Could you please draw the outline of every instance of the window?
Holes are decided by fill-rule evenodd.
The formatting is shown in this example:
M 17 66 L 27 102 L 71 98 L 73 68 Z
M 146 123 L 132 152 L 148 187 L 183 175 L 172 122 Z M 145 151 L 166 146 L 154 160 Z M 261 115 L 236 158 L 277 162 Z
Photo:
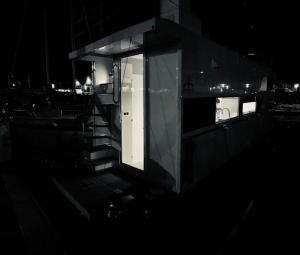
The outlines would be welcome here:
M 244 103 L 243 103 L 242 107 L 242 111 L 243 115 L 256 112 L 256 102 L 246 102 Z
M 216 98 L 216 112 L 215 117 L 216 123 L 233 118 L 239 116 L 239 97 L 228 97 L 224 98 Z
M 183 131 L 184 133 L 196 130 L 207 126 L 214 125 L 215 123 L 215 109 L 216 105 L 215 102 L 215 98 L 187 98 L 183 100 Z

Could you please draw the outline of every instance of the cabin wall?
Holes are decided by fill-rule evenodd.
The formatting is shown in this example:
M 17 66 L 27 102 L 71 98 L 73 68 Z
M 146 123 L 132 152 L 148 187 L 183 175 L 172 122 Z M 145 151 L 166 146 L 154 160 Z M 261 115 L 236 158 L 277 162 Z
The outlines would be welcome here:
M 181 177 L 182 187 L 182 191 L 187 189 L 203 179 L 211 173 L 239 154 L 249 146 L 257 141 L 272 128 L 271 123 L 266 117 L 261 115 L 246 118 L 226 125 L 226 127 L 220 126 L 211 129 L 206 132 L 200 133 L 190 137 L 184 137 L 182 144 L 182 173 Z
M 162 183 L 165 187 L 169 187 L 176 191 L 180 190 L 180 154 L 181 132 L 181 107 L 180 103 L 181 77 L 180 69 L 181 61 L 181 51 L 176 49 L 168 52 L 161 52 L 148 54 L 146 62 L 147 70 L 147 89 L 148 87 L 147 100 L 148 110 L 146 115 L 148 124 L 146 128 L 148 129 L 147 133 L 148 137 L 148 173 L 150 177 Z
M 182 53 L 183 107 L 182 111 L 183 119 L 182 151 L 181 192 L 198 182 L 207 176 L 213 171 L 219 168 L 267 133 L 272 127 L 270 117 L 266 110 L 267 107 L 266 102 L 269 92 L 260 92 L 261 83 L 268 74 L 268 70 L 245 58 L 243 58 L 236 53 L 227 49 L 199 36 L 188 34 L 182 44 Z M 257 105 L 257 112 L 243 115 L 240 108 L 238 117 L 216 123 L 215 117 L 217 109 L 216 100 L 221 97 L 239 97 L 241 107 L 246 97 L 253 98 Z

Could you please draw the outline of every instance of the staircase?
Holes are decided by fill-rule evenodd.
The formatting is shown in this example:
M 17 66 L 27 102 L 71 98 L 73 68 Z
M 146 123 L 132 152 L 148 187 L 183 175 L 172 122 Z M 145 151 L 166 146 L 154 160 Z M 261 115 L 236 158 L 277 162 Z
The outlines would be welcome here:
M 85 147 L 87 148 L 84 153 L 85 157 L 85 163 L 92 171 L 96 172 L 101 171 L 118 166 L 119 162 L 119 153 L 120 147 L 119 143 L 116 138 L 112 134 L 111 130 L 110 115 L 110 106 L 114 104 L 112 97 L 112 94 L 95 94 L 95 103 L 93 111 L 89 119 L 84 135 L 85 142 L 87 146 Z

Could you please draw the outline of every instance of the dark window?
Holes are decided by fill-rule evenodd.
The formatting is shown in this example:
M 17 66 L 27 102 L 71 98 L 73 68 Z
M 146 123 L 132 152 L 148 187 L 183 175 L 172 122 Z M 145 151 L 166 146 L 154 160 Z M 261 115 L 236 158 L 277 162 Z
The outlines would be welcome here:
M 203 127 L 215 124 L 215 116 L 216 102 L 216 98 L 191 98 L 189 99 L 184 99 L 183 104 L 183 133 L 188 132 L 199 129 Z

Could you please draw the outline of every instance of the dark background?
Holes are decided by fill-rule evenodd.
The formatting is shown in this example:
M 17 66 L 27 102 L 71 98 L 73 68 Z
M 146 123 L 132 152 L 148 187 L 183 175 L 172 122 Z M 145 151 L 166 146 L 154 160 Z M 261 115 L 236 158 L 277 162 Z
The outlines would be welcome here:
M 5 64 L 7 75 L 13 74 L 15 78 L 26 84 L 29 77 L 32 87 L 42 87 L 46 80 L 45 69 L 44 17 L 46 12 L 47 21 L 50 80 L 55 83 L 62 83 L 64 87 L 72 87 L 72 80 L 71 63 L 68 59 L 68 54 L 71 50 L 70 29 L 71 11 L 73 23 L 73 33 L 75 37 L 75 48 L 78 48 L 112 32 L 119 30 L 127 26 L 150 18 L 155 15 L 155 0 L 140 1 L 136 0 L 119 1 L 97 0 L 64 1 L 52 0 L 37 1 L 29 0 L 12 0 L 3 5 L 2 11 L 6 16 L 4 24 L 7 29 L 5 37 L 7 45 L 6 49 L 8 58 Z M 246 56 L 250 52 L 255 52 L 256 56 L 251 57 L 256 60 L 272 67 L 277 74 L 280 80 L 292 83 L 299 82 L 300 78 L 298 64 L 300 55 L 299 44 L 299 16 L 297 12 L 298 8 L 296 2 L 280 1 L 240 1 L 192 0 L 192 10 L 202 21 L 202 29 L 205 36 Z M 5 87 L 7 83 L 1 83 L 0 87 Z

